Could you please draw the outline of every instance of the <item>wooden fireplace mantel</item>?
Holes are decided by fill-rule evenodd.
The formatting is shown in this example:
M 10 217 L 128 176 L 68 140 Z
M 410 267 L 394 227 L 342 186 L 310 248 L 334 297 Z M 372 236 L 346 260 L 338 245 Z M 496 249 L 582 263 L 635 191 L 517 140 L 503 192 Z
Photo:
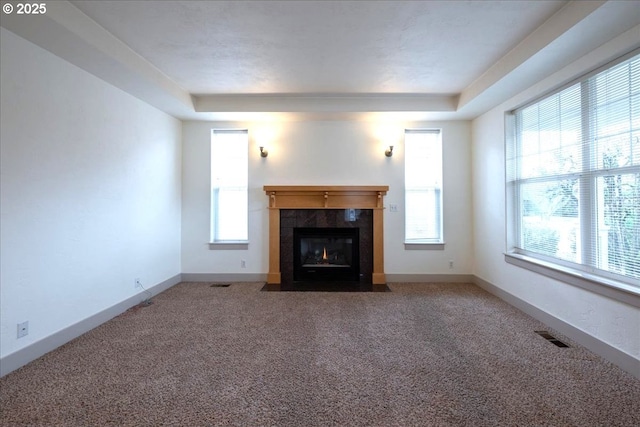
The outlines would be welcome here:
M 264 186 L 264 190 L 269 198 L 269 270 L 267 278 L 267 284 L 281 284 L 280 261 L 280 209 L 373 209 L 373 268 L 372 279 L 373 285 L 387 285 L 384 269 L 383 214 L 384 210 L 383 199 L 388 190 L 389 186 L 272 186 Z

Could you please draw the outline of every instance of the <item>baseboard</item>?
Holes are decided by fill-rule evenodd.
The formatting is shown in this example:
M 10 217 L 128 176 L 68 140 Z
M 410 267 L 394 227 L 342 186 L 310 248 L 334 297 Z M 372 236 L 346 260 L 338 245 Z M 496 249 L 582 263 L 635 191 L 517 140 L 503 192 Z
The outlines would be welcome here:
M 536 307 L 508 292 L 477 276 L 473 276 L 473 283 L 536 319 L 540 321 L 596 354 L 611 362 L 640 379 L 640 360 L 606 343 Z
M 640 379 L 640 360 L 602 341 L 534 306 L 483 279 L 473 275 L 393 274 L 387 274 L 387 282 L 428 282 L 473 283 L 561 333 L 593 352 L 615 364 Z M 62 330 L 29 345 L 0 359 L 0 377 L 4 376 L 115 317 L 141 302 L 142 292 Z M 168 279 L 148 289 L 154 296 L 181 282 L 200 282 L 204 281 L 221 282 L 255 282 L 266 281 L 266 274 L 229 274 L 183 273 Z
M 9 373 L 23 366 L 100 325 L 108 321 L 132 307 L 140 303 L 146 297 L 147 293 L 143 291 L 124 300 L 85 319 L 46 337 L 12 353 L 0 359 L 0 377 L 4 376 Z M 182 281 L 182 275 L 179 274 L 147 289 L 152 295 L 156 295 L 177 284 Z
M 386 276 L 387 283 L 400 282 L 434 283 L 473 283 L 473 275 L 469 274 L 399 274 L 387 273 Z
M 267 273 L 246 273 L 242 274 L 230 273 L 182 273 L 182 281 L 185 282 L 266 282 L 267 278 Z
M 440 283 L 452 282 L 453 283 L 473 283 L 473 275 L 469 274 L 392 274 L 386 273 L 386 283 L 399 282 Z M 187 282 L 258 282 L 267 281 L 267 274 L 261 273 L 246 273 L 242 274 L 232 273 L 182 273 L 182 281 Z

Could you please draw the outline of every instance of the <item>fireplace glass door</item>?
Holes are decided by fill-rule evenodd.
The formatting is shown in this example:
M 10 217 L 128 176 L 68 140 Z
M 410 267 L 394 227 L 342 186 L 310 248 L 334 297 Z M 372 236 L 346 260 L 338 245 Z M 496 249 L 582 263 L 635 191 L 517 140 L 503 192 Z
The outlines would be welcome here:
M 294 228 L 294 281 L 359 281 L 359 228 Z

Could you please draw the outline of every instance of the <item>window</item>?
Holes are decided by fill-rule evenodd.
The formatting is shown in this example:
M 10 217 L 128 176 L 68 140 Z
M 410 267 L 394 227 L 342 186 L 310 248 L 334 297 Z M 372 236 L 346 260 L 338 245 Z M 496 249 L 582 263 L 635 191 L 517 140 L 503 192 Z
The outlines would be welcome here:
M 248 130 L 212 130 L 211 141 L 211 243 L 221 243 L 246 242 L 248 238 Z
M 507 163 L 508 235 L 512 252 L 580 271 L 599 277 L 640 287 L 640 55 L 634 56 L 580 80 L 563 89 L 516 110 L 510 116 L 511 137 L 508 134 Z
M 432 243 L 443 244 L 442 203 L 442 146 L 440 130 L 405 130 L 405 243 L 427 244 Z

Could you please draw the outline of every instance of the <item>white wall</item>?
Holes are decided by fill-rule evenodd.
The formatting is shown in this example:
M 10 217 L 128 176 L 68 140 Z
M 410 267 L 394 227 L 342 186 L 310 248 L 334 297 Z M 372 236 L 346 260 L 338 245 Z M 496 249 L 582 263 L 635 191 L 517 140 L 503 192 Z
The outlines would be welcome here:
M 302 121 L 298 122 L 255 122 L 247 123 L 185 122 L 183 128 L 183 212 L 182 263 L 183 273 L 198 273 L 265 274 L 268 270 L 268 199 L 263 190 L 263 185 L 389 185 L 389 192 L 385 199 L 385 205 L 398 204 L 399 210 L 396 214 L 385 210 L 385 272 L 389 274 L 470 274 L 472 266 L 471 255 L 471 240 L 470 123 L 465 121 L 423 123 L 319 121 Z M 441 128 L 443 133 L 445 171 L 444 182 L 445 250 L 404 250 L 403 180 L 404 168 L 403 132 L 405 128 Z M 248 128 L 250 133 L 249 188 L 249 250 L 210 250 L 208 245 L 209 233 L 209 181 L 210 132 L 212 128 Z M 266 159 L 260 157 L 258 148 L 261 144 L 269 148 L 269 155 Z M 393 157 L 385 158 L 384 151 L 388 145 L 395 145 Z M 240 260 L 247 260 L 247 269 L 240 269 Z M 449 269 L 449 259 L 454 260 L 454 269 Z
M 615 39 L 578 61 L 503 104 L 474 120 L 472 129 L 473 142 L 474 254 L 475 264 L 473 274 L 541 310 L 586 333 L 640 360 L 640 335 L 637 330 L 640 323 L 640 309 L 583 289 L 559 282 L 506 263 L 503 255 L 506 249 L 505 238 L 505 185 L 504 160 L 505 156 L 504 119 L 505 112 L 622 54 L 637 44 L 637 28 Z
M 181 122 L 7 31 L 1 29 L 1 213 L 0 358 L 13 353 L 135 295 L 134 278 L 139 278 L 147 288 L 180 274 Z M 20 339 L 16 337 L 17 323 L 29 320 L 29 335 Z

